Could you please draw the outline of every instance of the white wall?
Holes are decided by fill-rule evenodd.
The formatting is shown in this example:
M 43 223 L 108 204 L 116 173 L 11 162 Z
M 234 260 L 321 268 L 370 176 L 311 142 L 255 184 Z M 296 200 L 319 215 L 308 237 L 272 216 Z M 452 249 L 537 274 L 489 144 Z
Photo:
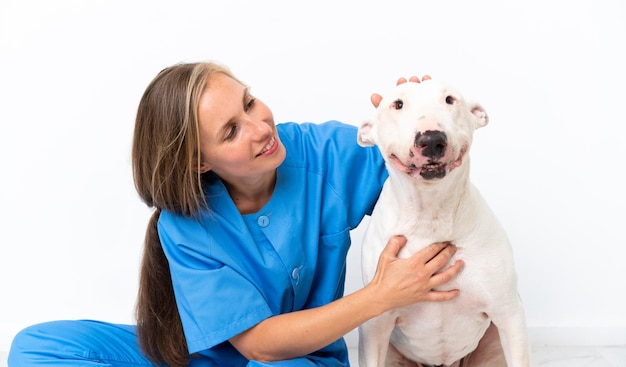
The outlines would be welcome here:
M 149 81 L 164 67 L 180 61 L 215 60 L 229 65 L 273 110 L 277 121 L 322 121 L 336 118 L 356 125 L 372 111 L 368 95 L 390 88 L 400 76 L 429 74 L 455 83 L 467 96 L 479 99 L 491 115 L 491 125 L 476 132 L 472 153 L 473 179 L 502 221 L 513 243 L 529 327 L 607 329 L 609 334 L 626 341 L 626 301 L 624 160 L 626 59 L 626 13 L 623 1 L 494 1 L 318 1 L 306 3 L 285 1 L 165 1 L 1 0 L 0 5 L 0 283 L 0 351 L 8 350 L 13 334 L 26 325 L 51 319 L 88 318 L 131 323 L 143 235 L 150 212 L 139 200 L 133 188 L 130 166 L 130 144 L 137 102 Z M 349 292 L 359 287 L 359 227 L 350 257 Z

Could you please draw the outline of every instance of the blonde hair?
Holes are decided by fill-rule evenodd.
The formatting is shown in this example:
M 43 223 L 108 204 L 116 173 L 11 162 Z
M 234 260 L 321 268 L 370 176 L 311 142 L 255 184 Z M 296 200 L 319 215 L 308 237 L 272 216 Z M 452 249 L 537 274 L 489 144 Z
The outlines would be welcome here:
M 165 364 L 171 367 L 185 367 L 189 362 L 189 354 L 174 294 L 168 262 L 161 246 L 157 228 L 158 220 L 162 209 L 186 216 L 195 216 L 203 209 L 207 207 L 200 167 L 201 161 L 198 117 L 197 113 L 199 100 L 213 74 L 224 74 L 242 84 L 227 68 L 216 63 L 205 62 L 177 64 L 163 70 L 150 82 L 139 103 L 136 119 L 132 147 L 133 178 L 138 194 L 147 205 L 156 209 L 149 222 L 145 237 L 136 310 L 138 339 L 142 350 L 156 365 Z
M 132 153 L 133 171 L 135 186 L 141 198 L 148 206 L 163 209 L 184 215 L 194 215 L 206 205 L 202 184 L 200 165 L 201 161 L 198 117 L 197 114 L 199 99 L 210 77 L 218 73 L 224 74 L 241 83 L 227 68 L 218 64 L 205 62 L 206 63 L 178 64 L 165 69 L 154 78 L 145 91 L 139 104 L 135 126 Z

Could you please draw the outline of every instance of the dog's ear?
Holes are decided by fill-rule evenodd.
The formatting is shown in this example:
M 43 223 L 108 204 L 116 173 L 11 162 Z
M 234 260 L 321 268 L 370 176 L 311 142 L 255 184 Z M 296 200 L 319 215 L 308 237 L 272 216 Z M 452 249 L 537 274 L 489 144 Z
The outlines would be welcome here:
M 371 146 L 375 145 L 375 130 L 373 125 L 370 121 L 366 121 L 358 128 L 357 142 L 360 146 L 365 147 Z
M 489 118 L 487 113 L 485 109 L 478 103 L 473 103 L 471 104 L 470 105 L 470 110 L 472 113 L 476 118 L 477 125 L 476 128 L 478 128 L 483 127 L 487 125 L 489 121 Z

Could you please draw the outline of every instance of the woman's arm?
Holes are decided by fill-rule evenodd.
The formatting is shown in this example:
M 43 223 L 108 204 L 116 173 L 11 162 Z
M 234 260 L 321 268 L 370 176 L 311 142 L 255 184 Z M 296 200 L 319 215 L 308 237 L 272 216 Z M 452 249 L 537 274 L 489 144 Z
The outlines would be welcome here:
M 406 238 L 397 236 L 390 239 L 380 257 L 374 279 L 362 289 L 321 307 L 274 316 L 263 321 L 246 331 L 230 339 L 231 344 L 249 360 L 268 361 L 291 359 L 312 353 L 337 340 L 366 321 L 389 310 L 422 301 L 444 301 L 452 299 L 459 294 L 458 290 L 439 292 L 432 289 L 456 277 L 462 269 L 463 264 L 460 260 L 446 270 L 441 271 L 456 251 L 455 246 L 446 243 L 434 244 L 406 259 L 397 258 L 399 250 L 406 244 Z

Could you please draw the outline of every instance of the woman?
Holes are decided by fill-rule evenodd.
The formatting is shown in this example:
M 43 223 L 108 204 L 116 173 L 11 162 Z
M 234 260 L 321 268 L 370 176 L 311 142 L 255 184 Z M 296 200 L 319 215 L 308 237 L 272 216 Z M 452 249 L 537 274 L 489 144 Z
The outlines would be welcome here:
M 356 143 L 356 128 L 336 122 L 317 124 L 274 123 L 270 109 L 250 94 L 249 88 L 224 67 L 213 63 L 178 64 L 161 71 L 147 88 L 139 104 L 133 142 L 133 166 L 136 189 L 146 204 L 156 208 L 147 229 L 137 309 L 138 327 L 83 320 L 53 322 L 30 327 L 16 335 L 9 358 L 9 367 L 44 365 L 101 366 L 135 365 L 202 366 L 348 366 L 348 353 L 342 337 L 363 322 L 390 309 L 422 301 L 443 301 L 453 299 L 459 291 L 439 292 L 431 290 L 456 276 L 463 266 L 461 261 L 442 271 L 455 250 L 453 245 L 435 244 L 406 260 L 396 257 L 404 242 L 402 237 L 391 238 L 381 256 L 375 279 L 360 290 L 343 298 L 346 256 L 350 245 L 350 233 L 372 209 L 387 176 L 382 158 L 375 148 L 361 148 Z

